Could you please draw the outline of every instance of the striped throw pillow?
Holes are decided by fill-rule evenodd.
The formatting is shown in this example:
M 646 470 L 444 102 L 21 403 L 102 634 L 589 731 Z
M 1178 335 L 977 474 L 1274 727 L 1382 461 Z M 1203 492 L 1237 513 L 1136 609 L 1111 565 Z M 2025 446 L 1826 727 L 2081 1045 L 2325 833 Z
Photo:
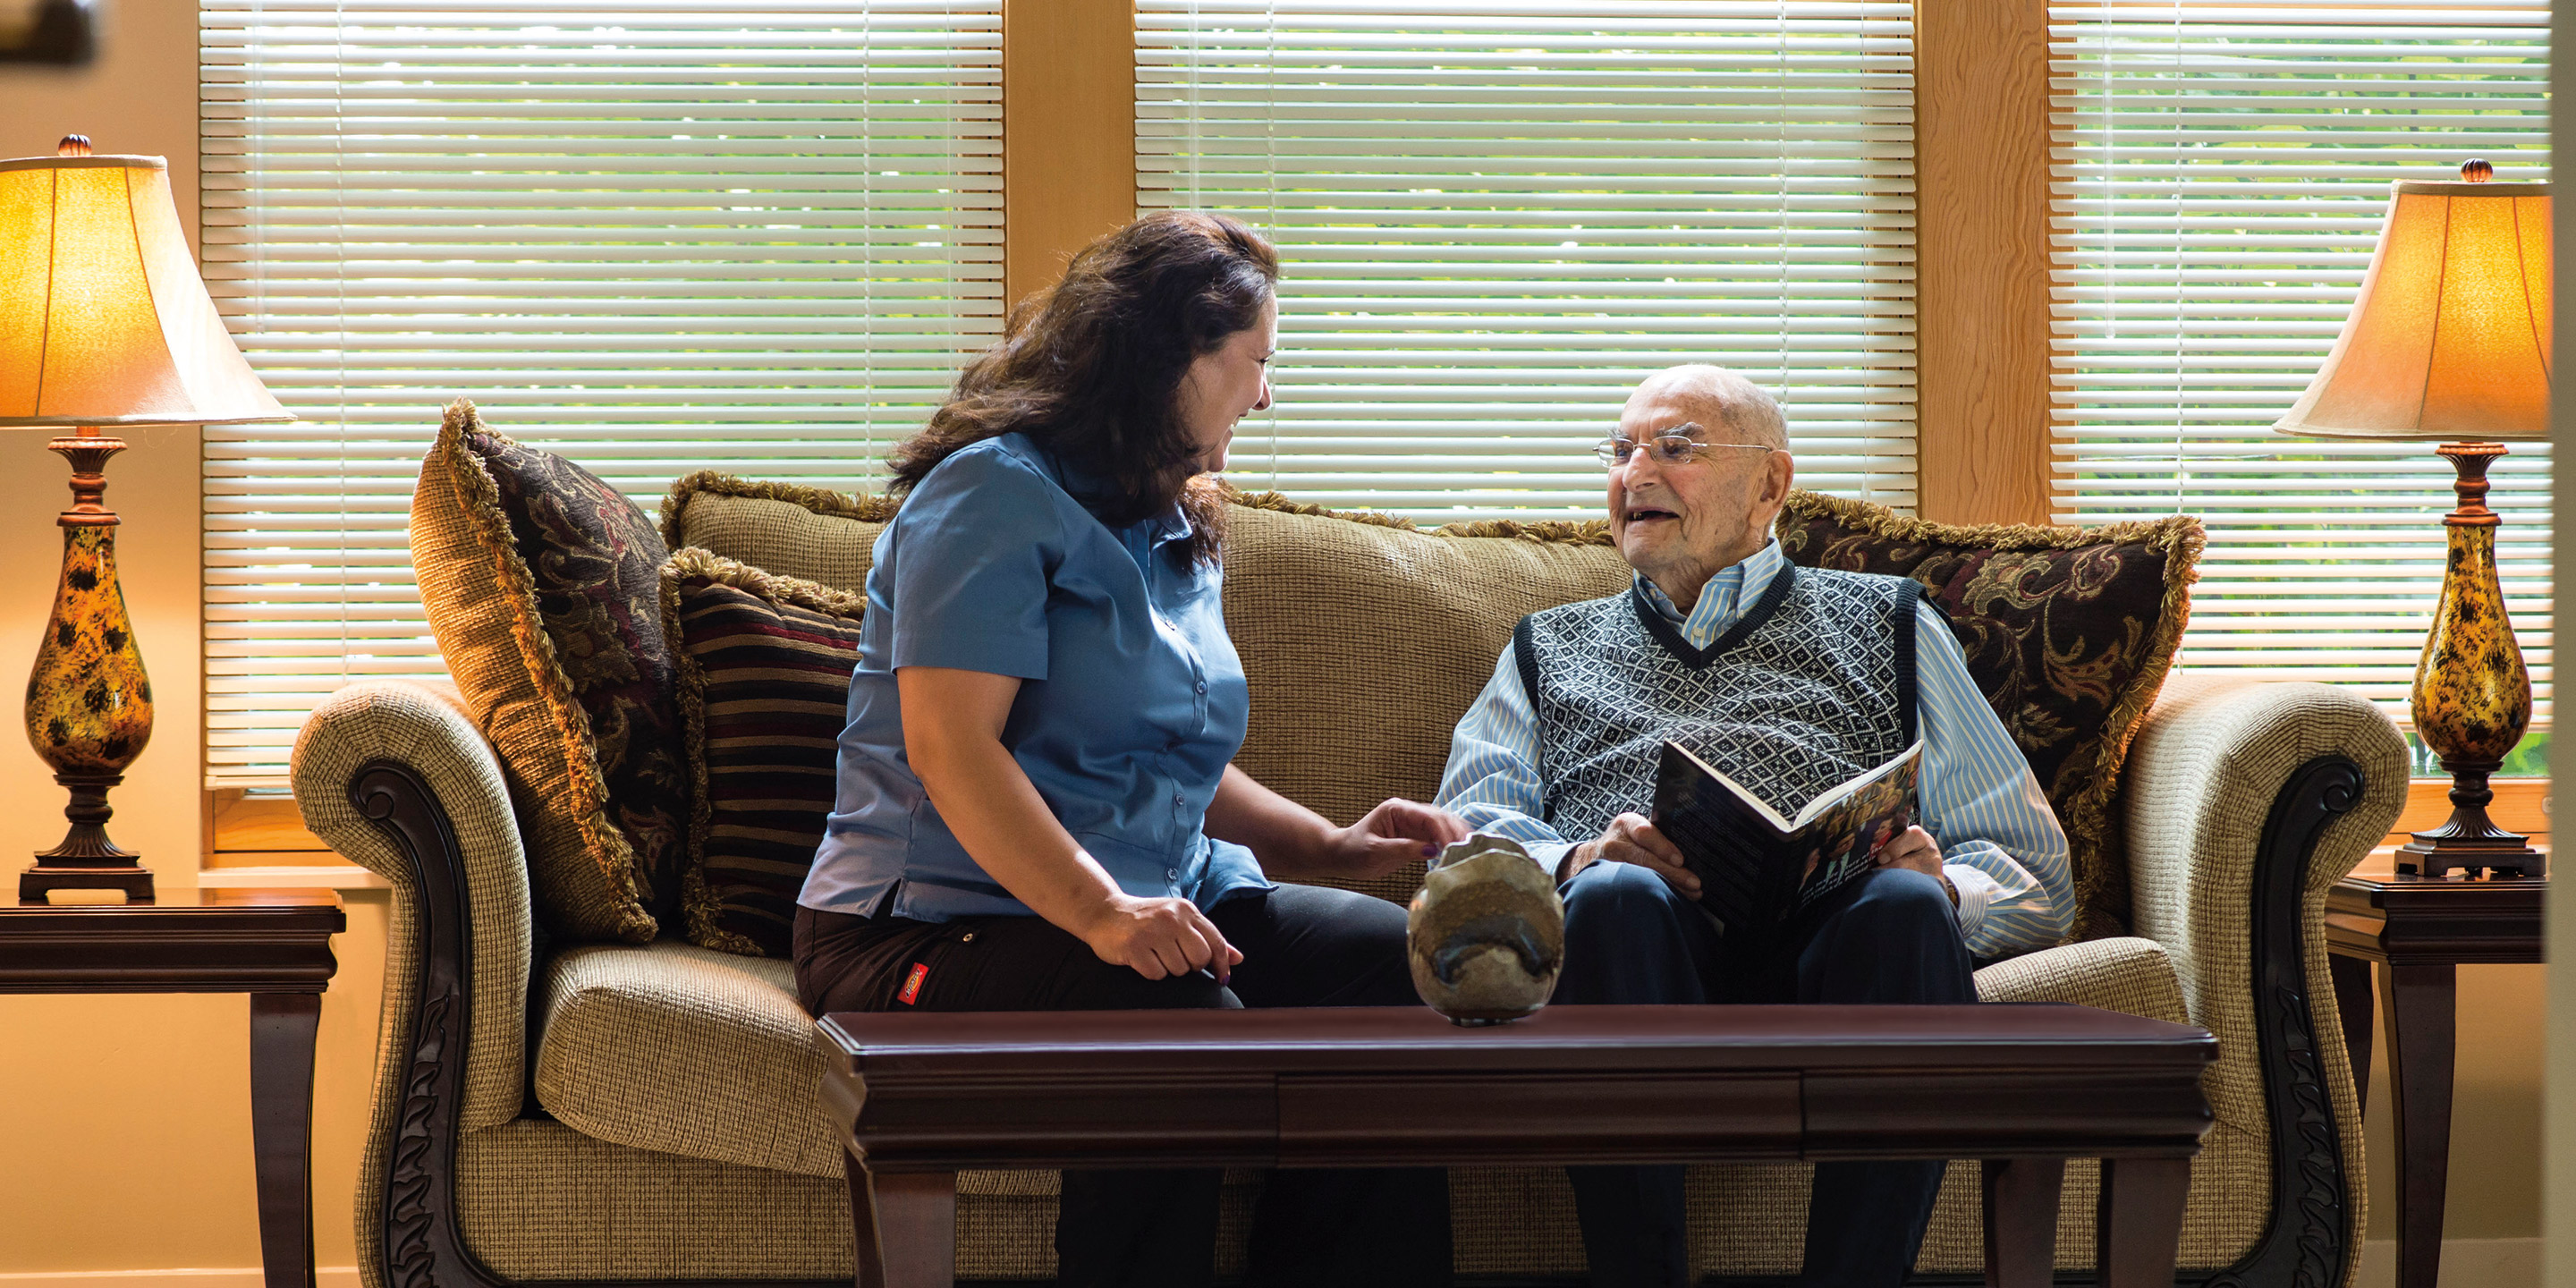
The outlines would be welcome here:
M 661 590 L 667 637 L 675 646 L 688 766 L 697 787 L 681 886 L 687 939 L 703 947 L 751 955 L 790 957 L 795 904 L 834 801 L 836 740 L 844 725 L 849 681 L 857 656 L 864 597 L 772 573 L 695 548 L 683 548 L 661 565 Z

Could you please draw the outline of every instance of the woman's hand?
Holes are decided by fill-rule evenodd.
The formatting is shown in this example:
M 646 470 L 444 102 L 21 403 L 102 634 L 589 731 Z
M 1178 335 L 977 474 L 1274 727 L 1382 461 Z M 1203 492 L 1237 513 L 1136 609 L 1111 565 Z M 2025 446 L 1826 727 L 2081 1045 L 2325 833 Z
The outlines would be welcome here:
M 1442 847 L 1465 838 L 1471 832 L 1463 820 L 1449 811 L 1403 799 L 1387 799 L 1350 827 L 1333 830 L 1327 841 L 1324 859 L 1327 869 L 1345 876 L 1372 878 L 1388 875 L 1436 856 Z
M 1102 959 L 1156 980 L 1207 967 L 1222 982 L 1241 957 L 1197 908 L 1184 898 L 1135 898 L 1124 893 L 1110 874 L 1067 833 L 999 737 L 1021 681 L 1011 677 L 940 668 L 906 667 L 895 672 L 902 701 L 907 757 L 941 816 L 976 863 L 1039 916 L 1081 939 Z
M 1221 985 L 1228 981 L 1232 966 L 1241 962 L 1243 954 L 1231 947 L 1205 914 L 1186 898 L 1141 898 L 1121 893 L 1103 902 L 1077 933 L 1104 963 L 1129 967 L 1151 981 L 1207 967 Z
M 1316 813 L 1262 786 L 1236 767 L 1228 766 L 1205 818 L 1208 835 L 1247 846 L 1272 880 L 1303 881 L 1316 878 L 1353 879 L 1383 876 L 1436 855 L 1440 847 L 1469 835 L 1469 827 L 1454 814 L 1418 802 L 1388 799 L 1350 827 L 1338 828 Z

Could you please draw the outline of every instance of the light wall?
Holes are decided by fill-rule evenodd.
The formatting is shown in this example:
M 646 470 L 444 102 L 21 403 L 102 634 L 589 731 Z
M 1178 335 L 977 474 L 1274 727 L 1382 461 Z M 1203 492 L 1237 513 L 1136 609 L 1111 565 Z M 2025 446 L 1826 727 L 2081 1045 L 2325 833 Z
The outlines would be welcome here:
M 2541 1174 L 2542 1078 L 2546 968 L 2539 965 L 2464 965 L 2458 968 L 2458 1046 L 2448 1201 L 2445 1213 L 2446 1238 L 2456 1240 L 2532 1239 L 2541 1235 Z M 2388 1041 L 2382 1028 L 2375 1043 L 2364 1140 L 2370 1204 L 2368 1239 L 2392 1240 L 2396 1237 L 2394 1141 L 2387 1074 Z M 2469 1279 L 2458 1288 L 2490 1288 Z
M 0 998 L 0 1275 L 173 1268 L 238 1268 L 258 1265 L 248 1110 L 248 1000 L 239 995 Z M 120 575 L 153 688 L 157 719 L 150 744 L 113 795 L 112 837 L 142 854 L 162 891 L 193 888 L 202 846 L 198 436 L 193 426 L 129 431 L 130 449 L 109 465 L 107 502 L 127 521 L 117 532 Z M 99 151 L 166 155 L 184 225 L 197 230 L 196 9 L 186 0 L 126 0 L 106 7 L 101 60 L 80 70 L 0 65 L 0 156 L 50 154 L 62 133 L 88 133 Z M 350 930 L 334 944 L 342 969 L 323 1006 L 317 1074 L 316 1181 L 318 1260 L 325 1266 L 353 1265 L 350 1207 L 369 1084 L 386 919 L 384 895 L 363 893 L 350 901 Z M 56 583 L 61 538 L 52 518 L 69 503 L 66 462 L 45 450 L 43 431 L 0 430 L 0 674 L 32 663 Z M 64 793 L 14 727 L 0 732 L 0 895 L 13 899 L 16 870 L 62 838 Z
M 9 1124 L 0 1152 L 0 1275 L 257 1265 L 248 1126 L 246 1002 L 238 996 L 194 997 L 0 997 L 0 1116 Z M 118 840 L 142 851 L 166 889 L 191 884 L 201 844 L 196 433 L 164 428 L 130 435 L 135 447 L 111 466 L 109 500 L 129 521 L 119 534 L 122 571 L 158 703 L 155 740 L 116 795 Z M 196 122 L 193 6 L 182 0 L 127 0 L 112 7 L 101 62 L 78 71 L 0 67 L 0 155 L 48 152 L 61 132 L 91 133 L 101 149 L 168 155 L 183 218 L 194 232 Z M 2468 967 L 2461 970 L 2461 1054 L 2448 1222 L 2453 1238 L 2525 1238 L 2539 1235 L 2540 967 Z M 317 1075 L 315 1192 L 320 1265 L 354 1264 L 349 1206 L 364 1127 L 384 942 L 384 895 L 358 891 L 349 897 L 351 929 L 336 945 L 342 970 L 324 1004 Z M 0 437 L 0 667 L 31 659 L 50 600 L 60 542 L 50 518 L 66 502 L 65 468 L 32 431 Z M 1023 236 L 1006 250 L 1020 289 L 1039 283 L 1117 202 L 1112 184 L 1099 192 L 1045 204 L 1016 195 L 1010 208 Z M 61 795 L 22 740 L 0 733 L 0 856 L 41 849 L 59 839 Z M 2385 1075 L 2375 1088 L 2367 1140 L 2373 1195 L 2391 1194 Z M 1127 111 L 1119 96 L 1073 86 L 1059 100 L 1096 114 Z M 2391 1206 L 2373 1204 L 2372 1238 L 2391 1237 Z M 1085 9 L 1114 16 L 1122 5 L 1084 0 Z M 1024 234 L 1037 222 L 1048 227 L 1047 246 Z M 1057 117 L 1051 128 L 1079 135 L 1079 123 Z M 22 861 L 1 857 L 0 877 Z

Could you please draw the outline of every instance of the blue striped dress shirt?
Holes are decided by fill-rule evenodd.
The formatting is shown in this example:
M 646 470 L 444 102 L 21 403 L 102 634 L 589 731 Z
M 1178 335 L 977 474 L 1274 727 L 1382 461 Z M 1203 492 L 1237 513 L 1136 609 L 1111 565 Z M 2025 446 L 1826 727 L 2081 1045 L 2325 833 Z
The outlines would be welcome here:
M 1926 604 L 1917 609 L 1918 721 L 1926 744 L 1919 788 L 1920 823 L 1941 846 L 1946 874 L 1959 892 L 1959 921 L 1969 948 L 1978 958 L 1995 958 L 2049 946 L 2067 934 L 2074 909 L 2066 838 L 2025 759 L 1971 678 L 1957 640 L 1938 611 Z M 1573 843 L 1542 821 L 1544 795 L 1535 714 L 1520 679 L 1513 649 L 1507 642 L 1489 682 L 1456 728 L 1438 800 L 1476 829 L 1512 837 L 1553 870 Z M 1641 576 L 1637 585 L 1694 647 L 1706 647 L 1758 599 L 1786 562 L 1775 539 L 1757 554 L 1715 575 L 1686 616 Z

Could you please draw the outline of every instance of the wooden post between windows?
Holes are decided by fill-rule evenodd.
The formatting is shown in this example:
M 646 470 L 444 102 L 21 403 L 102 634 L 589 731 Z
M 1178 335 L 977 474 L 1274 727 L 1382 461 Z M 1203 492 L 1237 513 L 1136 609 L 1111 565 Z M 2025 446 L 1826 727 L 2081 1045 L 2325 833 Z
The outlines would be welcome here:
M 1057 279 L 1069 255 L 1094 238 L 1130 222 L 1136 210 L 1134 150 L 1134 24 L 1132 0 L 1005 0 L 1003 11 L 1004 298 L 1013 304 Z
M 1918 509 L 1921 517 L 1947 524 L 2046 523 L 2049 515 L 2050 317 L 2050 139 L 2047 5 L 2044 0 L 1915 0 L 1915 143 L 1917 186 L 1917 357 Z

